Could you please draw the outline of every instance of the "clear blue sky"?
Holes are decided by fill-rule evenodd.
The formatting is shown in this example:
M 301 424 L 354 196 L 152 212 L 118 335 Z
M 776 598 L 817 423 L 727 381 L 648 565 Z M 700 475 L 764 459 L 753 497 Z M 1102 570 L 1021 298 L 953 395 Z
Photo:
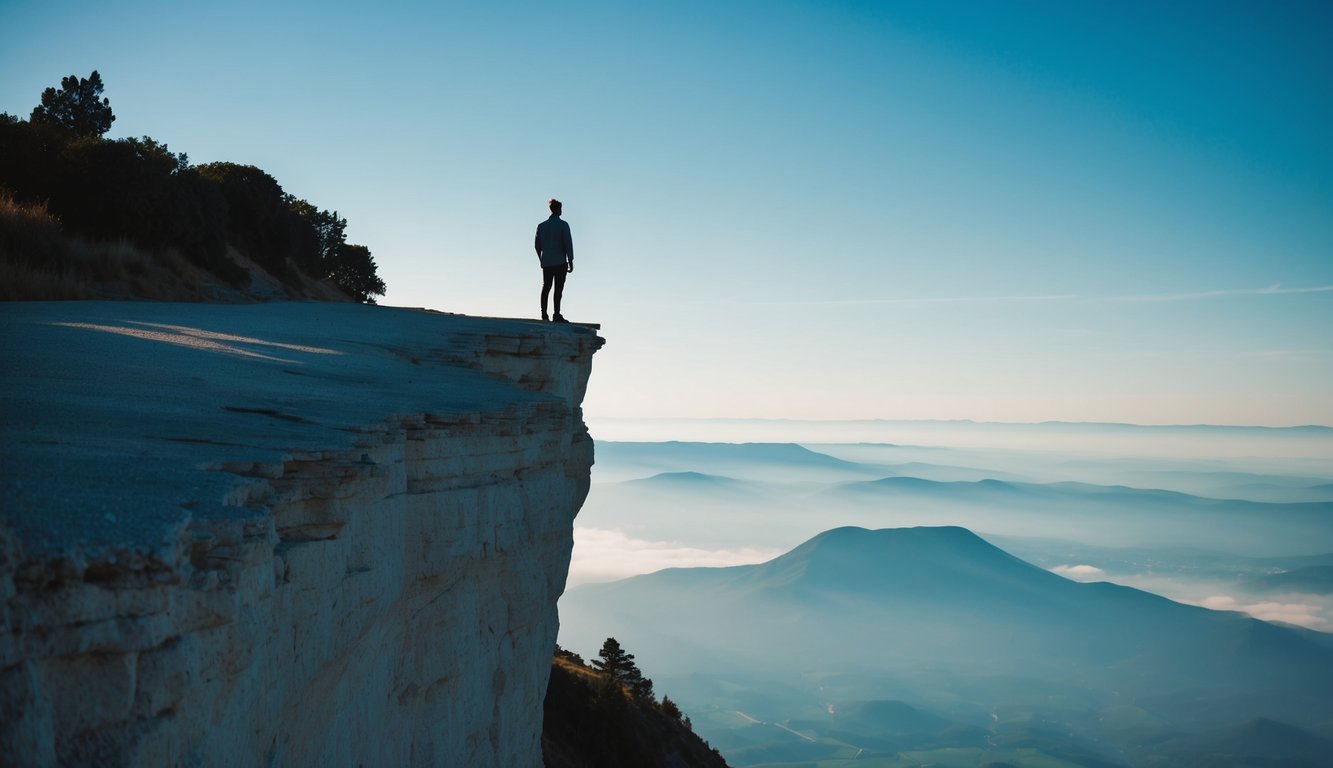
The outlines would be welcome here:
M 347 217 L 349 238 L 371 247 L 390 290 L 382 303 L 488 315 L 535 316 L 540 277 L 530 240 L 550 195 L 563 199 L 576 242 L 576 268 L 566 291 L 567 316 L 601 323 L 610 344 L 599 355 L 586 409 L 591 417 L 945 418 L 1257 424 L 1333 423 L 1333 44 L 1333 3 L 984 2 L 382 3 L 7 0 L 0 9 L 0 110 L 27 116 L 43 89 L 69 74 L 101 71 L 117 118 L 110 136 L 150 135 L 198 162 L 225 160 L 261 166 L 290 192 Z

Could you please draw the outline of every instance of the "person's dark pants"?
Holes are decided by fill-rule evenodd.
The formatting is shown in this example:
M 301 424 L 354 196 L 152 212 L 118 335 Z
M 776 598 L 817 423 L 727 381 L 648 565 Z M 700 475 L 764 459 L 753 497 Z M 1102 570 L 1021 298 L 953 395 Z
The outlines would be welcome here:
M 541 296 L 541 308 L 543 317 L 547 315 L 548 298 L 553 284 L 555 289 L 554 302 L 554 315 L 561 315 L 561 299 L 567 273 L 567 269 L 564 265 L 557 267 L 543 267 L 543 286 Z

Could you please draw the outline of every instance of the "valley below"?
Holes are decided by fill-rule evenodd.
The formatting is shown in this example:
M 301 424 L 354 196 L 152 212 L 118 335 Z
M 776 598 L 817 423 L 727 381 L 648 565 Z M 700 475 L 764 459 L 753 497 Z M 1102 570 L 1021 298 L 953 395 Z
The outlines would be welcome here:
M 1048 447 L 1037 436 L 950 435 L 931 443 L 598 443 L 593 490 L 578 520 L 570 589 L 561 602 L 561 645 L 581 651 L 615 635 L 693 719 L 696 729 L 735 766 L 1023 766 L 1322 765 L 1333 749 L 1333 641 L 1327 572 L 1333 564 L 1333 500 L 1327 431 L 1210 432 L 1208 428 L 1140 428 L 1132 451 L 1123 426 L 1051 425 Z

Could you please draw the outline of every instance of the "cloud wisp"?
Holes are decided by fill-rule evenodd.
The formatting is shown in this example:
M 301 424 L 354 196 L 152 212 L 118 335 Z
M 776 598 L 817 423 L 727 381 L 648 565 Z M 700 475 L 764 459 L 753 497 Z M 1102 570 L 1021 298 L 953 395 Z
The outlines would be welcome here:
M 1228 289 L 1193 292 L 1129 295 L 1102 298 L 1104 301 L 1127 302 L 1165 302 L 1188 301 L 1237 297 L 1298 295 L 1333 292 L 1333 285 L 1308 287 L 1284 288 L 1279 285 L 1274 285 L 1266 288 L 1254 289 Z
M 749 547 L 712 549 L 685 545 L 675 541 L 658 541 L 632 538 L 621 530 L 575 527 L 575 540 L 568 580 L 570 586 L 582 583 L 611 581 L 674 567 L 722 567 L 763 562 L 781 554 L 780 550 Z
M 1215 595 L 1203 599 L 1199 604 L 1204 607 L 1214 610 L 1227 611 L 1239 611 L 1261 620 L 1287 623 L 1321 631 L 1328 631 L 1333 628 L 1333 624 L 1323 615 L 1323 606 L 1311 603 L 1282 602 L 1276 601 L 1244 602 L 1227 595 Z
M 1076 565 L 1058 565 L 1051 568 L 1052 572 L 1075 581 L 1088 582 L 1105 580 L 1107 575 L 1104 570 L 1094 566 L 1085 564 Z

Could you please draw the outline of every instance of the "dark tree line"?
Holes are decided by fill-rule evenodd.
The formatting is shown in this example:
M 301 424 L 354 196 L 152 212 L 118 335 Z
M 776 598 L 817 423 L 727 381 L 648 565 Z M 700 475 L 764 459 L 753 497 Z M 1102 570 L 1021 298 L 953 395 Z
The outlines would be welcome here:
M 171 248 L 236 288 L 246 286 L 249 274 L 226 255 L 230 244 L 285 284 L 294 284 L 302 274 L 318 280 L 327 279 L 358 301 L 371 303 L 386 291 L 368 247 L 345 242 L 346 219 L 286 193 L 274 178 L 258 168 L 228 162 L 191 166 L 185 153 L 176 154 L 150 137 L 109 140 L 102 137 L 115 120 L 98 71 L 87 78 L 65 77 L 60 89 L 48 88 L 27 121 L 0 113 L 0 191 L 23 203 L 44 204 L 66 232 L 93 241 L 127 240 L 151 252 Z

